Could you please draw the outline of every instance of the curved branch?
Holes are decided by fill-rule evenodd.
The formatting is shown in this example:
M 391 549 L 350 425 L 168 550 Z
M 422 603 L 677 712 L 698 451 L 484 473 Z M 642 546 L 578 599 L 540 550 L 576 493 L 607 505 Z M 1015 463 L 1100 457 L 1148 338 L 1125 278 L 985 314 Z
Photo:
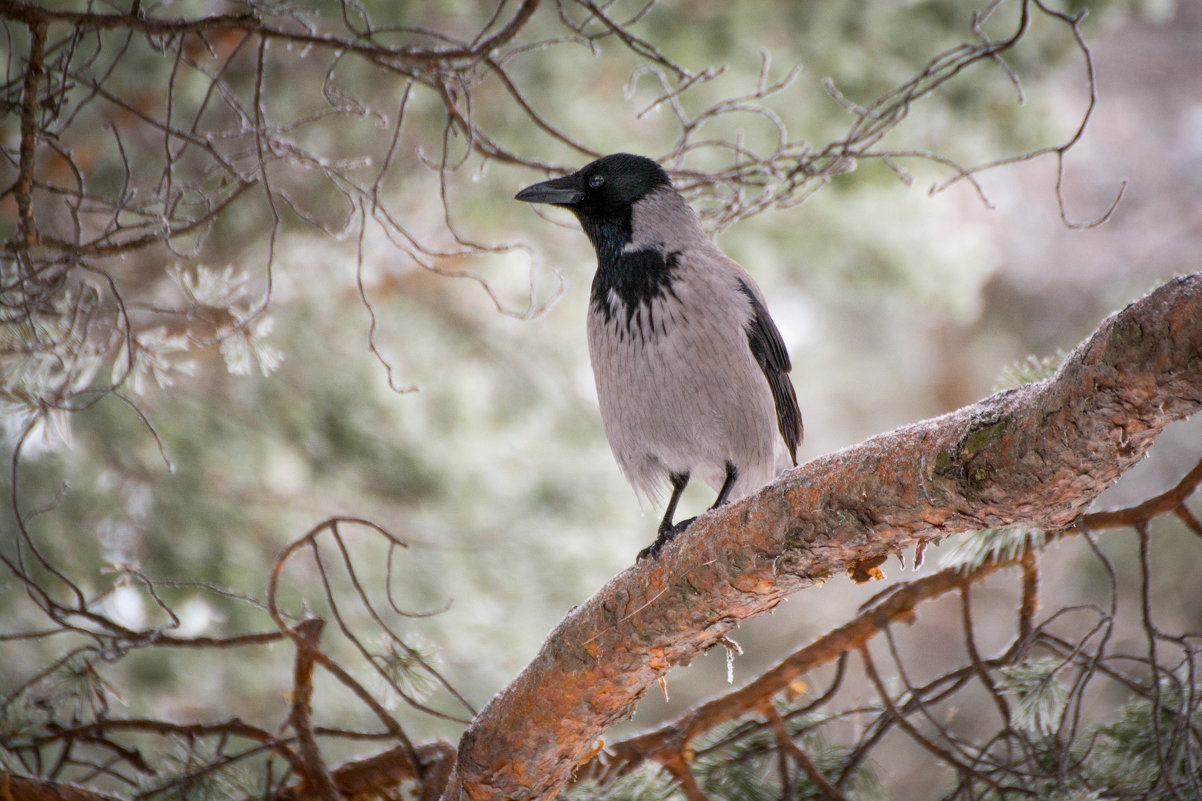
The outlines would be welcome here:
M 671 666 L 689 663 L 743 619 L 768 611 L 789 594 L 861 562 L 936 537 L 980 528 L 1027 526 L 1056 530 L 1075 525 L 1085 507 L 1123 472 L 1135 464 L 1165 426 L 1202 408 L 1202 277 L 1201 273 L 1172 281 L 1108 319 L 1072 353 L 1053 379 L 997 394 L 953 413 L 898 429 L 791 470 L 757 494 L 703 516 L 655 562 L 642 562 L 621 573 L 560 623 L 524 671 L 482 710 L 460 742 L 458 757 L 444 799 L 549 798 L 566 782 L 606 727 L 632 714 L 636 702 Z

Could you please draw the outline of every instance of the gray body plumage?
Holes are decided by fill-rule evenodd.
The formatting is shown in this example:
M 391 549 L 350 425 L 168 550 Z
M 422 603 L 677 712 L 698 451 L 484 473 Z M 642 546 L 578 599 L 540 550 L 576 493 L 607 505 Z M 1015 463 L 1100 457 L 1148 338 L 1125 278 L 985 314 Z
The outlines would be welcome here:
M 677 253 L 669 290 L 630 309 L 619 294 L 611 290 L 590 305 L 587 324 L 590 356 L 606 435 L 620 469 L 641 497 L 659 501 L 672 473 L 696 476 L 717 491 L 724 483 L 728 462 L 739 471 L 728 497 L 736 499 L 764 485 L 791 463 L 778 427 L 772 395 L 762 370 L 749 347 L 746 331 L 755 313 L 744 286 L 763 302 L 752 278 L 707 237 L 686 201 L 670 187 L 653 191 L 633 206 L 632 238 L 626 249 Z
M 791 365 L 783 343 L 754 279 L 709 239 L 694 213 L 657 163 L 639 156 L 616 154 L 599 159 L 571 174 L 529 187 L 516 195 L 519 200 L 563 206 L 574 212 L 597 252 L 598 264 L 592 285 L 588 317 L 589 348 L 604 427 L 617 463 L 638 494 L 654 500 L 669 486 L 672 492 L 656 541 L 639 556 L 654 555 L 692 520 L 672 523 L 677 501 L 691 477 L 700 478 L 719 492 L 715 507 L 759 488 L 795 460 L 802 433 L 801 417 L 788 375 Z

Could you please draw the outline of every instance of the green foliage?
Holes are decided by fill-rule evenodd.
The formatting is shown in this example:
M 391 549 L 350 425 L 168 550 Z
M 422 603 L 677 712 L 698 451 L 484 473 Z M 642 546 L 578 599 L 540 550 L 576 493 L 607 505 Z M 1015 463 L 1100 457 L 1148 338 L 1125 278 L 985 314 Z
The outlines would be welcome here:
M 995 388 L 997 390 L 1015 388 L 1028 384 L 1045 380 L 1052 377 L 1064 361 L 1067 355 L 1062 349 L 1058 349 L 1055 353 L 1045 356 L 1028 355 L 1025 359 L 1014 362 L 1004 367 Z
M 159 799 L 185 799 L 189 801 L 226 801 L 239 798 L 255 798 L 263 793 L 263 782 L 241 766 L 224 764 L 226 756 L 205 740 L 190 738 L 172 738 L 156 757 L 155 764 L 161 767 L 152 774 L 140 774 L 138 784 L 139 797 L 153 801 Z
M 784 798 L 800 801 L 816 801 L 827 797 L 823 790 L 815 785 L 790 755 L 782 750 L 770 727 L 756 716 L 718 728 L 697 743 L 690 769 L 705 797 L 733 801 L 773 801 Z M 589 782 L 580 784 L 559 796 L 562 801 L 662 801 L 682 799 L 685 794 L 665 769 L 647 766 L 606 783 Z M 832 722 L 833 718 L 811 713 L 801 714 L 780 703 L 777 708 L 793 741 L 824 777 L 836 777 L 845 767 L 852 749 L 831 744 L 818 730 Z M 860 765 L 852 773 L 840 789 L 849 801 L 869 801 L 888 798 L 870 768 Z M 788 788 L 782 784 L 782 764 L 788 775 Z
M 1046 735 L 1056 731 L 1068 700 L 1068 689 L 1063 680 L 1056 676 L 1064 666 L 1063 660 L 1052 658 L 1041 658 L 1026 661 L 1020 664 L 1003 666 L 1000 670 L 1002 678 L 1000 685 L 1001 689 L 1014 697 L 1013 720 L 1018 727 L 1033 733 Z
M 1117 794 L 1122 793 L 1148 798 L 1173 798 L 1173 787 L 1183 786 L 1197 775 L 1197 760 L 1199 756 L 1198 735 L 1194 728 L 1199 713 L 1202 685 L 1182 683 L 1188 676 L 1170 675 L 1161 680 L 1158 693 L 1151 697 L 1140 697 L 1124 706 L 1116 720 L 1097 727 L 1095 740 L 1087 752 L 1090 778 L 1099 786 Z
M 990 561 L 1011 561 L 1028 549 L 1039 549 L 1048 541 L 1047 533 L 1039 529 L 1017 528 L 1013 529 L 988 529 L 962 533 L 947 540 L 947 550 L 941 555 L 940 564 L 945 567 L 958 567 L 966 573 Z
M 32 740 L 44 732 L 54 719 L 52 704 L 44 703 L 26 695 L 6 704 L 0 710 L 0 741 L 7 743 L 24 743 Z M 10 770 L 19 770 L 19 761 L 15 749 L 5 748 L 0 750 L 0 766 Z
M 706 796 L 734 801 L 764 801 L 786 797 L 802 801 L 822 799 L 825 795 L 787 753 L 782 750 L 772 730 L 759 720 L 752 718 L 717 730 L 698 745 L 693 770 Z M 801 714 L 780 703 L 778 710 L 784 720 L 790 738 L 824 777 L 837 777 L 844 769 L 851 751 L 849 747 L 831 742 L 821 731 L 832 719 L 824 714 L 809 713 Z M 849 799 L 875 799 L 884 797 L 870 768 L 861 764 L 851 773 L 842 790 Z M 789 787 L 782 785 L 782 760 L 787 767 Z
M 1008 690 L 1018 701 L 1013 719 L 1036 737 L 1028 744 L 1033 758 L 1010 766 L 1023 773 L 1023 788 L 1048 801 L 1092 801 L 1096 799 L 1133 798 L 1148 801 L 1177 798 L 1198 779 L 1194 767 L 1202 747 L 1189 722 L 1198 716 L 1198 686 L 1189 693 L 1176 676 L 1163 679 L 1157 693 L 1137 698 L 1119 709 L 1117 718 L 1067 728 L 1058 721 L 1065 704 L 1069 682 L 1055 678 L 1065 668 L 1062 660 L 1037 659 L 1003 669 Z M 984 782 L 974 782 L 976 797 L 991 800 L 1008 797 Z
M 420 702 L 428 701 L 438 688 L 438 681 L 429 671 L 427 666 L 437 666 L 439 662 L 437 650 L 429 643 L 423 641 L 420 636 L 408 635 L 402 643 L 392 639 L 383 639 L 372 655 L 373 662 L 382 669 L 391 683 L 399 687 L 408 696 Z M 380 696 L 388 695 L 386 688 L 380 688 Z
M 630 773 L 605 783 L 592 781 L 579 783 L 557 797 L 562 801 L 675 801 L 683 797 L 669 774 L 657 765 L 647 765 Z

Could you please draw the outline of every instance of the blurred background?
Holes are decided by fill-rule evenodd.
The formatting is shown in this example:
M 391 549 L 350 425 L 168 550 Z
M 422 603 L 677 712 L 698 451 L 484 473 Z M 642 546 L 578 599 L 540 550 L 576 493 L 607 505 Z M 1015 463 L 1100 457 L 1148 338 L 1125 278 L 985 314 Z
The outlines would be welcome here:
M 260 604 L 280 549 L 332 514 L 370 518 L 410 546 L 387 557 L 374 534 L 346 534 L 366 584 L 379 587 L 388 575 L 397 607 L 433 616 L 390 619 L 397 632 L 478 709 L 528 662 L 549 630 L 649 543 L 662 510 L 641 507 L 612 460 L 599 420 L 583 331 L 593 251 L 570 217 L 553 211 L 543 218 L 511 196 L 547 172 L 482 156 L 448 128 L 443 99 L 425 85 L 380 81 L 364 64 L 276 44 L 259 100 L 302 154 L 271 161 L 272 205 L 254 195 L 195 238 L 84 264 L 111 311 L 113 286 L 125 301 L 141 356 L 120 391 L 70 414 L 33 414 L 28 365 L 4 350 L 5 451 L 21 450 L 0 491 L 16 500 L 31 539 L 115 621 L 134 630 L 170 622 L 135 574 L 153 578 L 183 638 L 273 629 Z M 1094 330 L 1101 319 L 1175 274 L 1199 270 L 1202 215 L 1202 5 L 1155 1 L 1074 3 L 1096 72 L 1097 107 L 1063 165 L 1062 210 L 1055 153 L 990 170 L 931 193 L 956 171 L 931 160 L 864 161 L 806 187 L 806 202 L 749 216 L 720 230 L 718 243 L 757 278 L 788 345 L 805 426 L 804 460 L 976 400 L 1015 381 L 1030 356 L 1056 360 Z M 766 61 L 769 83 L 800 69 L 785 89 L 754 100 L 816 151 L 845 135 L 852 117 L 823 85 L 862 105 L 914 76 L 939 52 L 974 37 L 968 5 L 957 2 L 666 2 L 606 6 L 671 61 L 693 71 L 726 69 L 679 99 L 688 112 L 753 92 Z M 980 164 L 1069 141 L 1091 101 L 1086 64 L 1067 26 L 1042 16 L 1008 60 L 1024 99 L 1001 68 L 980 63 L 911 108 L 884 145 Z M 520 49 L 567 33 L 561 17 L 579 10 L 553 4 L 537 9 L 504 65 L 545 122 L 596 152 L 670 153 L 682 128 L 663 95 L 647 59 L 612 39 Z M 203 719 L 215 704 L 249 718 L 283 720 L 292 649 L 282 644 L 232 652 L 182 649 L 135 652 L 104 675 L 121 714 Z M 105 87 L 151 117 L 223 114 L 200 69 L 179 71 L 177 51 L 203 66 L 225 63 L 250 119 L 256 51 L 219 32 L 200 45 L 134 38 L 122 58 L 98 35 L 75 43 L 75 91 L 114 64 Z M 37 166 L 47 181 L 71 184 L 69 161 L 85 168 L 90 191 L 120 191 L 161 169 L 162 134 L 119 108 L 94 101 L 74 121 Z M 848 618 L 882 586 L 835 578 L 737 630 L 736 685 Z M 511 153 L 571 168 L 590 159 L 532 122 L 495 77 L 472 88 L 472 113 Z M 1202 428 L 1178 423 L 1099 505 L 1135 502 L 1170 487 L 1200 456 Z M 650 692 L 615 738 L 675 716 L 727 688 L 726 654 L 712 653 L 668 675 L 669 700 Z M 380 28 L 403 25 L 470 39 L 497 9 L 483 0 L 355 5 Z M 1187 629 L 1202 617 L 1195 542 L 1180 536 L 1156 557 L 1168 616 Z M 1045 606 L 1089 602 L 1099 580 L 1089 548 L 1065 542 L 1044 559 Z M 66 637 L 0 641 L 0 695 L 10 694 L 66 649 Z M 329 612 L 318 571 L 299 558 L 284 571 L 281 598 L 290 612 Z M 725 115 L 697 135 L 770 150 L 776 123 L 759 113 Z M 934 660 L 959 607 L 954 600 L 921 609 L 907 652 Z M 39 631 L 48 623 L 18 580 L 0 582 L 5 633 Z M 457 736 L 462 724 L 416 713 L 380 684 L 377 688 L 416 737 Z M 362 727 L 371 715 L 333 691 L 316 696 L 317 716 L 328 726 Z M 43 231 L 69 238 L 73 215 L 51 191 L 36 206 Z M 409 689 L 438 710 L 461 717 L 465 710 L 418 670 Z M 212 145 L 235 167 L 253 162 L 257 143 L 246 130 Z M 683 175 L 725 168 L 725 151 L 700 149 L 672 163 Z M 84 386 L 103 384 L 129 366 L 109 341 Z M 161 17 L 239 11 L 239 4 L 172 2 L 155 7 Z M 990 579 L 976 603 L 1014 607 L 1013 578 Z M 302 17 L 318 31 L 347 14 L 335 4 L 310 3 Z M 10 80 L 28 49 L 26 29 L 7 22 Z M 1136 543 L 1129 532 L 1099 539 L 1120 570 Z M 1002 3 L 986 27 L 995 37 L 1015 26 L 1018 4 Z M 0 203 L 5 239 L 16 236 L 18 207 L 11 191 Z M 330 165 L 363 178 L 375 197 L 350 194 Z M 18 523 L 6 510 L 0 551 L 14 559 Z M 20 139 L 18 114 L 0 117 L 6 155 Z M 712 501 L 708 489 L 691 487 L 682 509 L 691 515 Z M 1102 217 L 1122 189 L 1122 198 L 1104 226 L 1068 227 Z M 702 211 L 726 201 L 700 190 L 692 198 Z M 893 561 L 883 567 L 890 580 L 917 575 Z M 386 207 L 394 225 L 372 223 L 373 202 Z M 927 572 L 953 544 L 927 551 Z M 18 171 L 14 160 L 0 166 L 7 187 Z M 983 630 L 982 640 L 1002 642 L 1012 632 Z M 147 213 L 130 193 L 125 214 Z

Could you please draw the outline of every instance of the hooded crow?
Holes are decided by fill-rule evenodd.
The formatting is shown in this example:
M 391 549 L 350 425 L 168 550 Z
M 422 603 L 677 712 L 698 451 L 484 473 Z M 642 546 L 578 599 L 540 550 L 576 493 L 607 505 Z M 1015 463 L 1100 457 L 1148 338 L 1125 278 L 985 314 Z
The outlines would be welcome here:
M 696 518 L 672 523 L 678 501 L 691 477 L 699 477 L 719 493 L 712 509 L 759 488 L 796 461 L 796 450 L 802 439 L 802 422 L 790 376 L 790 359 L 760 291 L 750 275 L 716 246 L 659 164 L 642 156 L 619 153 L 600 158 L 574 173 L 527 187 L 515 199 L 564 207 L 573 212 L 596 250 L 597 268 L 592 282 L 587 324 L 589 348 L 604 429 L 619 467 L 640 497 L 656 499 L 668 485 L 672 492 L 656 539 L 637 558 L 658 557 L 660 550 Z

